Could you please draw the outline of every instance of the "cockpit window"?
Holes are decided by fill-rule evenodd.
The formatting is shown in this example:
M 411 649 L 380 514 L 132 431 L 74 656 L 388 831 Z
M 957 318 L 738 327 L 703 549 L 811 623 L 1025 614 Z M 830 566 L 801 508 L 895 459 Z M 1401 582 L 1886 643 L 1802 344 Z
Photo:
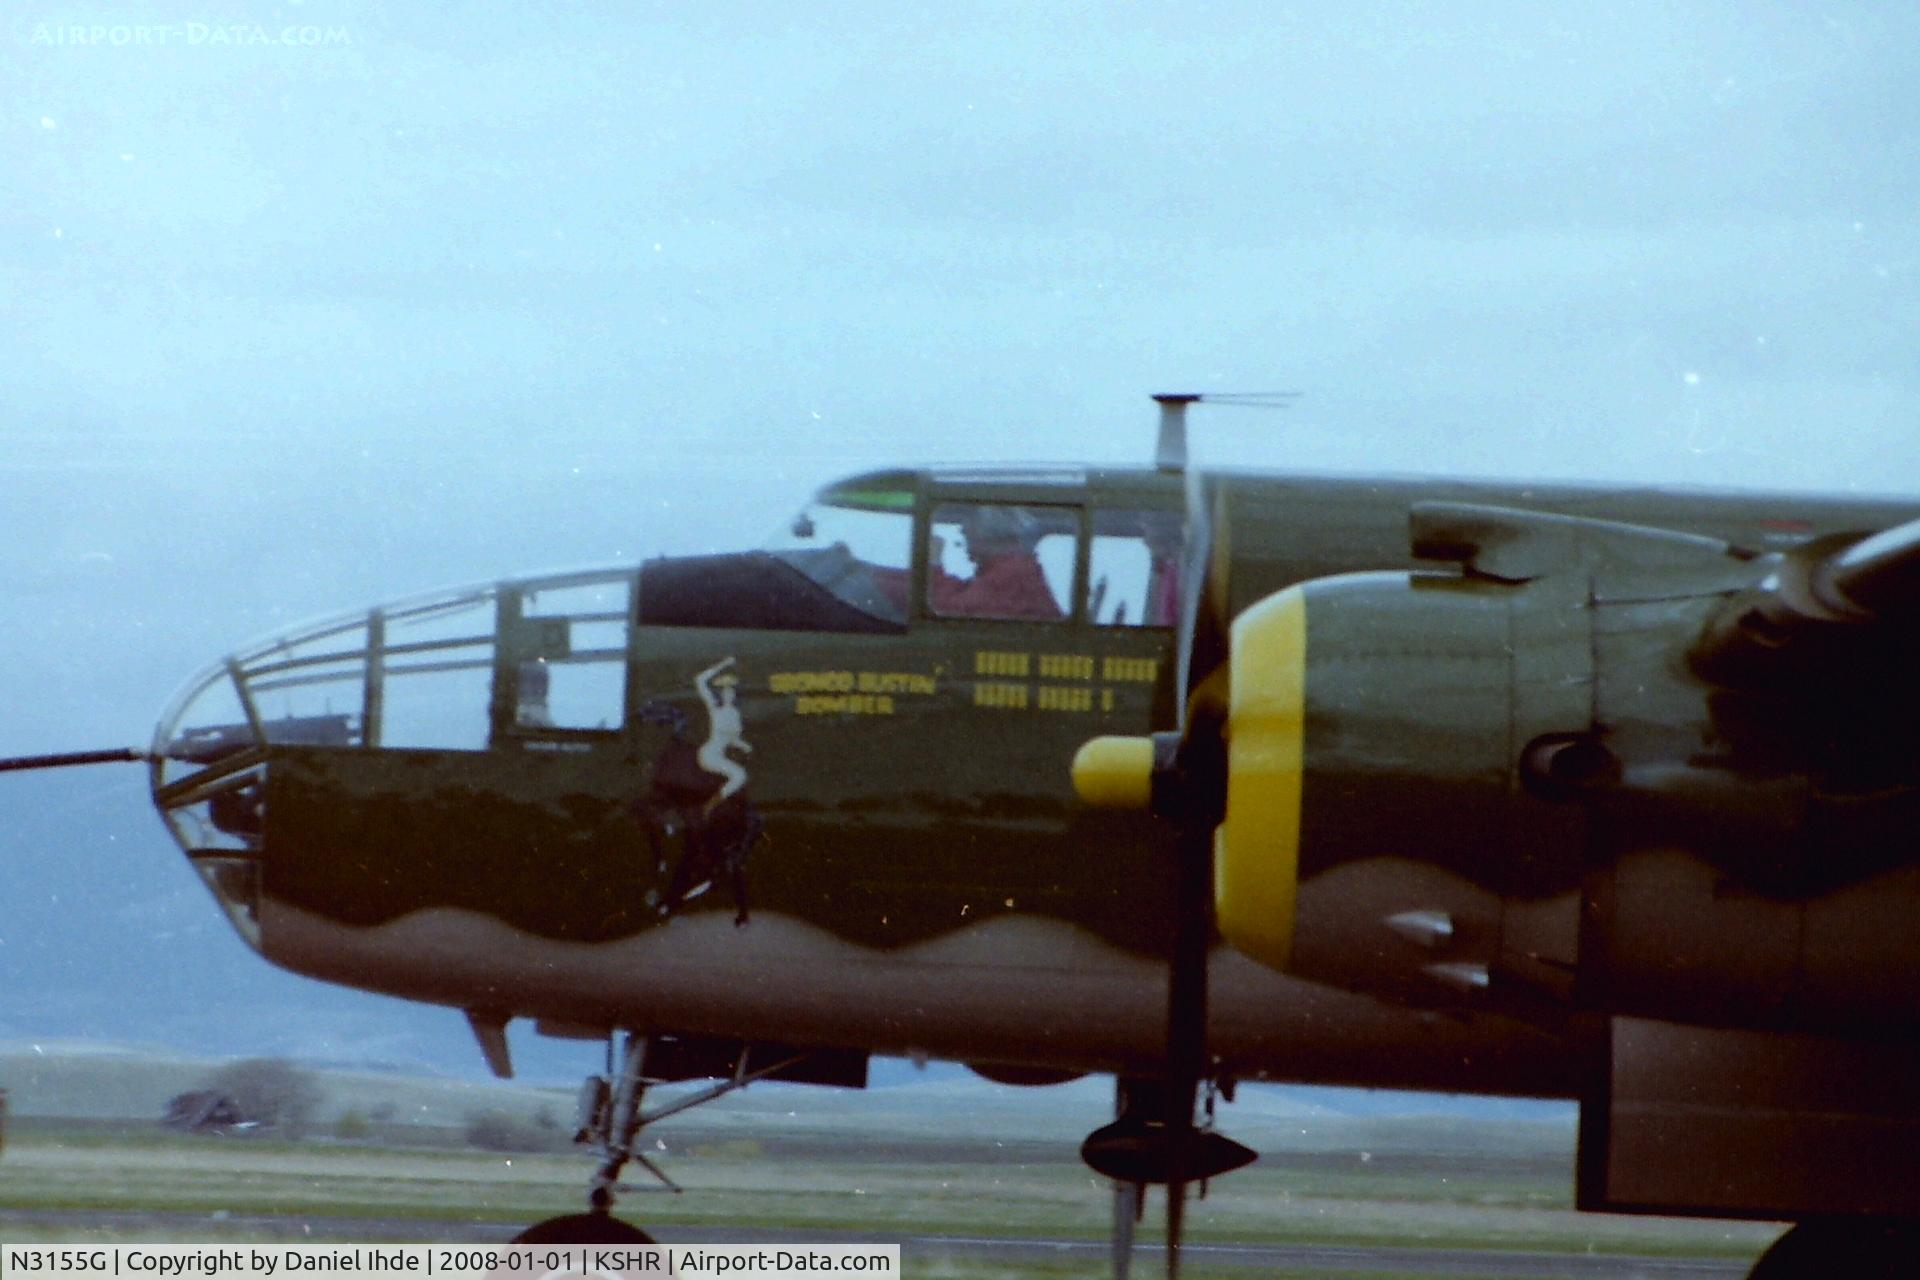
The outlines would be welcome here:
M 1089 619 L 1102 626 L 1175 626 L 1180 611 L 1182 521 L 1174 512 L 1096 511 L 1089 563 Z
M 947 503 L 935 509 L 929 534 L 928 608 L 938 616 L 1060 621 L 1068 615 L 1063 603 L 1071 600 L 1078 526 L 1077 513 L 1067 508 L 992 503 Z
M 766 550 L 839 599 L 868 615 L 894 623 L 905 623 L 910 589 L 912 494 L 904 492 L 860 492 L 830 494 L 804 508 Z

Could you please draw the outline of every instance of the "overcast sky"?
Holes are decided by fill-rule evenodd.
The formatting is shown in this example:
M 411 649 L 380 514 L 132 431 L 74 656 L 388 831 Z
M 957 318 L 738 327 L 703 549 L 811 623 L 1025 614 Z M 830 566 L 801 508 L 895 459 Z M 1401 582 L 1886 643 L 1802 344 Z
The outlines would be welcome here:
M 3 754 L 144 742 L 162 702 L 194 669 L 262 631 L 450 581 L 754 542 L 833 473 L 906 459 L 1146 459 L 1154 390 L 1301 390 L 1285 415 L 1219 410 L 1197 421 L 1205 459 L 1321 469 L 1571 476 L 1621 481 L 1919 491 L 1920 11 L 1906 5 L 1391 5 L 832 4 L 801 20 L 768 3 L 517 5 L 451 18 L 438 5 L 159 2 L 93 7 L 19 0 L 0 41 L 0 579 Z M 153 820 L 147 858 L 177 857 Z

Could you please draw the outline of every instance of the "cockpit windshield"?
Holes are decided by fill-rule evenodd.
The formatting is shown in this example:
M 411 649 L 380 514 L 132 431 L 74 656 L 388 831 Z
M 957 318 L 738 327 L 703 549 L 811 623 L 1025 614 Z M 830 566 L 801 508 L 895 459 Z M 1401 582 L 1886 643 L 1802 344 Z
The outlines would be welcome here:
M 829 490 L 800 511 L 764 549 L 847 604 L 871 616 L 895 623 L 906 622 L 910 589 L 913 495 L 904 491 Z

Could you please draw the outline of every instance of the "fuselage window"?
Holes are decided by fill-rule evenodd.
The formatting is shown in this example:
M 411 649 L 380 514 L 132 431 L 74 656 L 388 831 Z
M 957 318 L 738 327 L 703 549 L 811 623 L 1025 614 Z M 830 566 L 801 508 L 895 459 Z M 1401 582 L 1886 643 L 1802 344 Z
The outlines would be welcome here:
M 1005 504 L 948 503 L 934 509 L 930 529 L 928 565 L 928 609 L 936 616 L 1048 621 L 1065 620 L 1072 591 L 1078 520 L 1075 512 L 1067 508 Z
M 516 663 L 515 726 L 524 729 L 620 729 L 623 719 L 629 608 L 629 580 L 623 576 L 596 581 L 564 580 L 555 584 L 522 589 L 514 649 Z
M 1181 519 L 1174 513 L 1103 510 L 1095 513 L 1093 538 L 1090 549 L 1088 617 L 1101 626 L 1173 626 L 1179 616 Z
M 495 663 L 496 602 L 489 590 L 382 611 L 383 651 L 377 661 L 381 693 L 376 707 L 368 713 L 367 745 L 382 747 L 482 750 L 488 746 L 490 697 Z

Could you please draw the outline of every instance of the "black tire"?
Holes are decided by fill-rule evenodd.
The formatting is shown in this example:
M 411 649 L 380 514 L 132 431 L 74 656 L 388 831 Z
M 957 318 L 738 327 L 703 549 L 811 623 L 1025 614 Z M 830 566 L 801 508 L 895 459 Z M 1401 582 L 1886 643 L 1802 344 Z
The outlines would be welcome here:
M 1920 1273 L 1920 1225 L 1902 1220 L 1834 1219 L 1801 1222 L 1783 1235 L 1758 1259 L 1747 1280 L 1900 1280 Z
M 514 1237 L 511 1243 L 520 1244 L 598 1244 L 655 1243 L 652 1237 L 637 1227 L 604 1213 L 589 1212 L 559 1216 L 536 1223 Z

